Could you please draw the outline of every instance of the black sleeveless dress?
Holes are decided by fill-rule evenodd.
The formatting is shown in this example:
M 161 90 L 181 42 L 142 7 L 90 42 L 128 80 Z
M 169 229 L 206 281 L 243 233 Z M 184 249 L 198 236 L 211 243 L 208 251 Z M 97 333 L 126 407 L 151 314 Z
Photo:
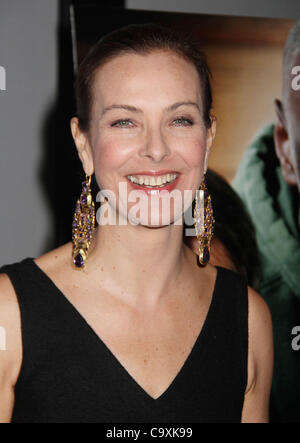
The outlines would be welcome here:
M 29 257 L 17 263 L 3 266 L 0 271 L 9 275 L 16 293 L 21 313 L 23 352 L 22 366 L 15 389 L 15 401 L 12 419 L 13 423 L 199 423 L 240 423 L 247 380 L 248 341 L 248 293 L 245 279 L 239 274 L 217 266 L 217 275 L 211 304 L 203 327 L 190 353 L 178 374 L 166 390 L 156 400 L 148 395 L 130 375 L 75 308 L 39 266 Z

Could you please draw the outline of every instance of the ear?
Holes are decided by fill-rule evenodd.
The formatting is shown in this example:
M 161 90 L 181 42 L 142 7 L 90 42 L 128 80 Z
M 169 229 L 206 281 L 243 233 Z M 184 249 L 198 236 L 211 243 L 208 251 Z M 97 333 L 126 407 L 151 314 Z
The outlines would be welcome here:
M 274 138 L 275 148 L 276 154 L 280 162 L 283 177 L 286 182 L 290 185 L 297 185 L 297 178 L 293 164 L 290 147 L 289 137 L 288 132 L 286 126 L 286 121 L 282 104 L 280 100 L 276 99 L 274 103 L 276 112 L 277 120 L 274 129 Z
M 204 165 L 204 174 L 206 173 L 208 166 L 208 161 L 210 152 L 216 133 L 216 117 L 213 115 L 210 116 L 211 123 L 210 127 L 207 129 L 206 142 L 206 151 Z
M 79 126 L 79 122 L 77 117 L 73 117 L 70 124 L 71 126 L 71 130 L 72 134 L 78 153 L 78 155 L 82 163 L 85 173 L 90 176 L 94 173 L 94 165 L 92 151 L 89 140 L 86 133 L 81 130 Z

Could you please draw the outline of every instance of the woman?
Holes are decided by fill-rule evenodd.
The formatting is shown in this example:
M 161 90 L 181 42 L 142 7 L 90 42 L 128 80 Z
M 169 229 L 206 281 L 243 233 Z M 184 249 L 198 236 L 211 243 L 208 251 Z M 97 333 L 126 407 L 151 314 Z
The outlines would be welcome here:
M 268 422 L 268 401 L 272 370 L 272 332 L 269 311 L 260 296 L 246 285 L 245 280 L 234 272 L 207 264 L 208 249 L 202 248 L 199 267 L 196 255 L 183 243 L 182 224 L 176 223 L 183 218 L 184 205 L 171 204 L 170 223 L 164 223 L 165 210 L 152 204 L 151 198 L 165 191 L 175 190 L 182 196 L 187 189 L 194 195 L 202 182 L 215 132 L 215 119 L 210 115 L 211 99 L 208 70 L 203 56 L 195 47 L 171 31 L 152 25 L 133 25 L 108 35 L 98 43 L 82 64 L 77 81 L 78 116 L 71 120 L 71 130 L 86 177 L 73 228 L 73 241 L 38 258 L 30 258 L 2 269 L 0 323 L 6 329 L 7 349 L 1 356 L 1 393 L 0 416 L 2 421 L 33 422 Z M 92 230 L 93 208 L 89 192 L 89 181 L 93 172 L 100 190 L 109 190 L 116 198 L 108 203 L 116 212 L 117 224 L 100 224 Z M 141 214 L 132 215 L 133 202 L 120 191 L 120 184 L 130 191 L 137 191 L 148 212 L 139 224 L 133 223 Z M 81 224 L 81 216 L 87 220 Z

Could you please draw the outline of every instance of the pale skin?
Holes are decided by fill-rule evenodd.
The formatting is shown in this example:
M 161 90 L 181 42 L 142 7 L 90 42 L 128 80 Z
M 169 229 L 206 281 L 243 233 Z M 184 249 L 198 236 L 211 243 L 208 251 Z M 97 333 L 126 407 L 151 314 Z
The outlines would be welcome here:
M 83 272 L 71 268 L 71 243 L 67 244 L 36 259 L 36 263 L 55 283 L 81 314 L 139 385 L 154 399 L 159 397 L 168 387 L 179 372 L 203 326 L 211 301 L 217 270 L 212 264 L 198 268 L 195 253 L 182 242 L 182 227 L 171 224 L 154 228 L 149 225 L 98 226 L 92 243 L 87 266 Z M 157 51 L 147 55 L 129 54 L 117 57 L 106 63 L 97 73 L 94 84 L 91 123 L 88 133 L 80 131 L 76 117 L 72 119 L 71 130 L 85 173 L 89 175 L 95 172 L 99 187 L 112 190 L 117 194 L 119 181 L 127 181 L 126 176 L 135 172 L 153 170 L 175 170 L 181 172 L 177 187 L 181 191 L 188 189 L 196 190 L 207 167 L 208 157 L 215 133 L 215 121 L 213 117 L 211 128 L 206 128 L 203 121 L 202 93 L 197 72 L 191 64 L 174 54 Z M 273 351 L 271 319 L 268 308 L 259 294 L 249 287 L 249 341 L 248 380 L 242 416 L 242 422 L 268 422 L 268 403 L 272 373 Z M 19 311 L 14 290 L 7 275 L 0 275 L 0 324 L 7 330 L 7 350 L 0 352 L 0 422 L 10 422 L 14 401 L 14 389 L 22 363 L 22 347 Z M 103 111 L 114 104 L 129 105 L 136 110 L 115 108 Z M 193 119 L 192 126 L 183 118 Z M 114 125 L 117 120 L 122 120 L 122 124 Z

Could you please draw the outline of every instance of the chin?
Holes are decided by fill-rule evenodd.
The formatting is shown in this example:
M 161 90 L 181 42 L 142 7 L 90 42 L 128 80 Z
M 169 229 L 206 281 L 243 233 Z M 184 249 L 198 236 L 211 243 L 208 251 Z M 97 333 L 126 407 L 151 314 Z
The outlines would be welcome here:
M 148 217 L 142 218 L 128 215 L 128 222 L 133 225 L 138 225 L 143 226 L 149 228 L 163 228 L 174 224 L 179 225 L 183 225 L 183 214 L 182 212 L 174 214 L 175 213 L 168 213 L 168 212 L 157 214 L 157 212 L 152 212 Z

